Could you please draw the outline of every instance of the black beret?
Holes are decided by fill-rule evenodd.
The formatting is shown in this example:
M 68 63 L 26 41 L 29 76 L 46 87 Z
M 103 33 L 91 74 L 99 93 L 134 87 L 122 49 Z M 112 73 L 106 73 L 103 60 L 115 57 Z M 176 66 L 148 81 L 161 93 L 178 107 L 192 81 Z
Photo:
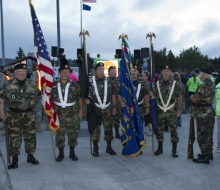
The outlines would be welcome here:
M 104 66 L 104 63 L 102 62 L 98 62 L 95 66 L 95 71 L 98 67 L 103 66 Z
M 18 63 L 14 65 L 14 70 L 21 69 L 27 69 L 26 63 Z
M 200 72 L 207 73 L 205 74 L 210 74 L 211 76 L 212 72 L 211 69 L 207 67 L 201 67 L 203 68 L 199 68 Z
M 135 64 L 133 64 L 133 69 L 138 69 L 138 66 Z
M 171 71 L 171 68 L 167 65 L 165 65 L 161 67 L 161 71 L 164 69 L 170 69 Z
M 116 69 L 116 67 L 115 66 L 111 66 L 108 68 L 108 72 L 112 69 Z
M 66 65 L 65 64 L 61 65 L 61 67 L 59 68 L 59 72 L 63 70 L 69 69 L 68 70 L 70 71 L 70 69 L 69 65 Z

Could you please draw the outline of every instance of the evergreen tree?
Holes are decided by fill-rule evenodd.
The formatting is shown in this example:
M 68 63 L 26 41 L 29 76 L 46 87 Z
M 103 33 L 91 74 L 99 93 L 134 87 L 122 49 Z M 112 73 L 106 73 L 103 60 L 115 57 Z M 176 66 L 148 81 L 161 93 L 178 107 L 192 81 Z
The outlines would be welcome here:
M 17 50 L 17 55 L 15 59 L 20 59 L 24 57 L 26 57 L 24 52 L 20 46 L 18 52 Z

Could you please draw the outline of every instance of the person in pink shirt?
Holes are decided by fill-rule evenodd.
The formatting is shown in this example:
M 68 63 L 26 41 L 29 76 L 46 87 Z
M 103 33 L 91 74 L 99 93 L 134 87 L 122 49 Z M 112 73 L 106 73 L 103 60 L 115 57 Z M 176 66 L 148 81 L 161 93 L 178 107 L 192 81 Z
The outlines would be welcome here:
M 72 69 L 70 67 L 70 72 L 69 79 L 75 82 L 79 81 L 78 80 L 78 77 L 74 74 Z

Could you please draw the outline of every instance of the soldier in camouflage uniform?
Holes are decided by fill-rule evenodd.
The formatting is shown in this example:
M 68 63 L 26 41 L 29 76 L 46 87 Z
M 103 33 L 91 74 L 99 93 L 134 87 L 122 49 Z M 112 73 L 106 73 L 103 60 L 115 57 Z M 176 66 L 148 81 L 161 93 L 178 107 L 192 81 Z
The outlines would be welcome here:
M 113 115 L 113 121 L 112 126 L 116 127 L 115 128 L 115 137 L 119 139 L 120 139 L 119 129 L 120 127 L 120 121 L 122 118 L 122 111 L 121 106 L 119 102 L 120 101 L 122 101 L 122 99 L 120 95 L 120 91 L 119 86 L 120 88 L 119 79 L 116 75 L 116 67 L 114 66 L 110 66 L 108 70 L 109 78 L 109 80 L 112 80 L 114 82 L 117 89 L 117 101 L 116 103 L 117 113 L 114 117 Z
M 192 107 L 191 108 L 192 116 L 196 119 L 197 127 L 197 139 L 199 146 L 201 150 L 201 154 L 198 154 L 198 158 L 197 159 L 193 158 L 193 162 L 209 164 L 211 159 L 212 161 L 213 159 L 213 139 L 214 119 L 215 113 L 213 108 L 212 105 L 214 101 L 215 95 L 215 84 L 211 81 L 212 73 L 210 69 L 208 68 L 200 68 L 200 80 L 204 83 L 197 88 L 196 92 L 192 95 L 191 95 L 190 99 L 193 103 Z
M 155 96 L 157 101 L 158 109 L 158 134 L 157 138 L 158 144 L 158 148 L 155 152 L 154 155 L 159 155 L 164 152 L 163 151 L 164 129 L 165 119 L 166 119 L 170 129 L 171 133 L 171 142 L 173 143 L 172 152 L 172 157 L 176 158 L 177 157 L 178 157 L 176 149 L 177 149 L 177 144 L 179 140 L 177 132 L 177 129 L 176 118 L 180 116 L 181 112 L 181 89 L 179 85 L 174 81 L 172 80 L 171 75 L 171 71 L 170 66 L 166 65 L 161 68 L 161 77 L 157 82 L 155 85 Z M 176 111 L 175 104 L 177 104 L 177 109 Z
M 36 100 L 41 93 L 38 89 L 35 83 L 26 78 L 27 69 L 26 68 L 26 64 L 20 63 L 15 65 L 14 70 L 16 77 L 14 80 L 10 80 L 5 83 L 4 88 L 0 90 L 0 99 L 1 97 L 0 103 L 3 104 L 3 99 L 4 99 L 9 109 L 10 110 L 8 114 L 5 114 L 1 106 L 1 117 L 9 123 L 10 129 L 10 154 L 12 157 L 12 163 L 11 168 L 18 168 L 18 156 L 20 153 L 20 148 L 22 140 L 22 133 L 24 137 L 25 147 L 25 151 L 28 155 L 27 156 L 27 161 L 35 165 L 39 164 L 38 160 L 35 159 L 33 155 L 36 149 L 36 130 L 34 122 L 35 116 L 33 109 Z
M 147 82 L 141 81 L 138 78 L 138 73 L 139 73 L 136 65 L 134 65 L 134 67 L 131 72 L 132 72 L 132 79 L 138 102 L 139 108 L 140 108 L 140 112 L 142 119 L 143 124 L 145 120 L 145 115 L 148 115 L 150 113 L 149 98 L 149 89 L 146 83 Z
M 34 107 L 35 115 L 35 119 L 36 131 L 39 132 L 41 131 L 42 114 L 43 109 L 42 102 L 42 96 L 39 96 L 39 97 L 36 102 Z M 33 67 L 33 71 L 31 76 L 30 79 L 31 80 L 36 83 L 37 87 L 38 85 L 39 90 L 41 90 L 40 87 L 41 89 L 40 75 L 38 70 L 38 66 L 36 64 L 34 69 Z
M 67 129 L 68 139 L 68 145 L 70 148 L 69 158 L 70 158 L 74 161 L 78 161 L 78 157 L 75 154 L 75 153 L 74 149 L 77 144 L 77 136 L 79 132 L 80 128 L 80 120 L 79 120 L 83 115 L 83 101 L 81 97 L 80 99 L 80 88 L 78 84 L 70 80 L 69 79 L 70 69 L 68 65 L 62 65 L 59 69 L 60 78 L 59 81 L 54 81 L 53 83 L 53 87 L 51 92 L 51 96 L 52 100 L 54 103 L 56 112 L 58 116 L 60 127 L 57 131 L 56 138 L 56 145 L 59 149 L 59 154 L 57 158 L 56 157 L 56 161 L 60 162 L 64 158 L 65 136 L 65 132 Z
M 180 87 L 181 89 L 181 98 L 182 102 L 181 105 L 186 105 L 185 104 L 185 87 L 183 83 L 181 82 L 181 78 L 179 73 L 177 72 L 176 71 L 173 75 L 173 80 L 175 80 Z M 182 123 L 182 119 L 181 114 L 178 118 L 177 116 L 177 126 L 181 127 Z M 182 106 L 181 112 L 182 110 L 182 113 L 185 108 Z
M 116 87 L 113 81 L 108 79 L 104 75 L 104 63 L 100 62 L 95 65 L 96 76 L 92 76 L 92 85 L 90 89 L 90 95 L 93 100 L 95 104 L 100 110 L 102 114 L 102 122 L 104 127 L 105 133 L 104 131 L 105 135 L 104 139 L 107 141 L 107 147 L 106 152 L 110 154 L 111 155 L 116 155 L 116 152 L 112 149 L 111 144 L 112 139 L 113 141 L 112 124 L 112 115 L 114 115 L 117 113 L 116 106 Z M 98 145 L 98 141 L 100 141 L 100 126 L 102 125 L 97 125 L 99 126 L 95 127 L 94 131 L 91 136 L 91 141 L 92 139 L 94 147 L 93 150 L 93 156 L 98 158 L 99 154 L 98 149 L 99 149 Z M 86 99 L 86 104 L 90 103 L 90 99 Z

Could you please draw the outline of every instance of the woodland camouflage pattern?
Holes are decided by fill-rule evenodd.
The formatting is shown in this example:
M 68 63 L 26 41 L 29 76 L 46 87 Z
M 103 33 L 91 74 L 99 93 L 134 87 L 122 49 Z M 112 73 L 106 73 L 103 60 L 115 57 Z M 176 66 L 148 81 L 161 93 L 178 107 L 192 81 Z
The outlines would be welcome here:
M 104 98 L 104 81 L 108 79 L 107 98 L 106 104 L 112 101 L 112 95 L 117 95 L 116 87 L 114 82 L 105 77 L 101 79 L 96 76 L 95 77 L 97 88 L 102 102 Z M 103 116 L 102 117 L 102 122 L 104 127 L 105 133 L 105 137 L 103 138 L 107 141 L 111 141 L 113 140 L 112 125 L 112 103 L 110 106 L 102 110 L 103 109 L 99 108 Z M 100 141 L 100 126 L 102 125 L 100 125 L 95 128 L 91 138 L 92 141 Z M 94 103 L 98 103 L 93 84 L 92 83 L 90 90 L 90 94 L 92 99 L 93 99 Z
M 133 81 L 135 92 L 136 93 L 137 93 L 137 89 L 139 84 L 141 84 L 141 88 L 140 93 L 138 98 L 138 102 L 141 102 L 143 100 L 144 100 L 144 99 L 145 95 L 149 95 L 149 88 L 147 84 L 147 83 L 142 81 L 142 82 L 138 79 L 137 81 Z M 143 103 L 139 105 L 141 115 L 142 119 L 142 122 L 144 122 L 144 118 L 145 108 L 146 104 L 145 101 L 143 101 Z
M 120 121 L 122 118 L 122 109 L 120 104 L 116 98 L 117 103 L 116 101 L 116 105 L 117 113 L 115 116 L 112 116 L 113 118 L 112 126 L 116 128 L 119 128 L 120 126 Z M 109 80 L 111 80 L 115 83 L 117 94 L 118 95 L 120 95 L 120 84 L 119 79 L 118 77 L 112 78 L 109 77 Z M 117 99 L 117 96 L 116 97 Z
M 193 96 L 193 97 L 197 99 L 197 101 L 194 105 L 192 109 L 192 115 L 195 119 L 196 117 L 197 127 L 197 138 L 199 146 L 201 150 L 201 154 L 206 155 L 208 155 L 213 149 L 213 139 L 214 119 L 215 113 L 213 108 L 212 105 L 210 106 L 202 107 L 196 106 L 196 104 L 213 104 L 215 97 L 215 84 L 209 79 L 207 79 L 207 80 L 203 82 L 203 84 L 199 86 Z
M 24 137 L 25 147 L 25 152 L 31 154 L 35 152 L 36 148 L 36 130 L 34 122 L 35 118 L 35 115 L 33 111 L 18 113 L 16 113 L 9 111 L 9 116 L 7 120 L 7 123 L 10 128 L 10 155 L 12 156 L 20 154 L 20 147 L 22 140 L 22 133 Z M 33 109 L 37 98 L 38 98 L 41 93 L 38 89 L 35 83 L 29 80 L 30 79 L 26 79 L 23 87 L 22 88 L 16 79 L 7 81 L 2 89 L 0 89 L 0 97 L 5 100 L 8 108 L 16 108 L 20 110 Z
M 166 112 L 165 112 L 158 107 L 158 132 L 157 141 L 161 141 L 161 143 L 164 139 L 164 133 L 165 119 L 166 119 L 170 129 L 171 133 L 171 142 L 173 143 L 177 143 L 179 140 L 177 132 L 177 125 L 176 123 L 177 111 L 175 107 L 175 106 Z M 167 81 L 163 81 L 163 80 L 161 77 L 159 80 L 159 85 L 161 93 L 163 99 L 165 104 L 166 104 L 167 101 L 169 97 L 173 82 L 174 82 L 171 78 Z M 181 94 L 181 89 L 180 87 L 176 82 L 175 87 L 173 93 L 171 97 L 170 103 L 169 105 L 173 104 L 176 100 Z M 161 101 L 159 97 L 158 89 L 156 83 L 155 92 L 155 96 L 158 104 L 162 105 Z
M 68 81 L 68 83 L 70 83 L 67 101 L 67 103 L 71 103 L 76 101 L 76 103 L 72 106 L 68 106 L 64 108 L 60 106 L 55 105 L 56 112 L 60 123 L 60 127 L 57 131 L 56 138 L 56 146 L 59 147 L 64 147 L 65 145 L 65 132 L 67 129 L 68 141 L 68 146 L 76 146 L 77 144 L 77 136 L 79 132 L 80 128 L 80 121 L 78 115 L 79 109 L 79 105 L 78 100 L 80 97 L 80 88 L 78 84 L 72 81 Z M 60 102 L 58 92 L 57 84 L 60 82 L 61 86 L 61 89 L 65 89 L 67 83 L 63 85 L 60 81 L 56 81 L 54 82 L 53 83 L 53 87 L 51 93 L 52 102 L 53 101 Z M 64 96 L 64 92 L 62 92 L 63 97 Z

